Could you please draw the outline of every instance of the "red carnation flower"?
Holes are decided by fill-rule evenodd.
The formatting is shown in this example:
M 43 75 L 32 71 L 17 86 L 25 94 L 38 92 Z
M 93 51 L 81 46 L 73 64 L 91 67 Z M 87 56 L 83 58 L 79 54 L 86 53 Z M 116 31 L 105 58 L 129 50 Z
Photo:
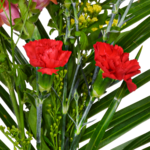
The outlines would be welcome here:
M 109 77 L 110 78 L 120 80 L 124 79 L 130 92 L 135 91 L 137 87 L 132 81 L 131 78 L 133 76 L 140 73 L 140 68 L 139 64 L 136 59 L 132 60 L 129 61 L 129 53 L 124 53 L 122 48 L 121 47 L 117 45 L 113 46 L 106 43 L 98 42 L 94 45 L 96 66 L 98 66 L 104 71 L 103 76 L 103 78 Z
M 37 71 L 39 72 L 43 72 L 41 73 L 46 74 L 52 75 L 53 73 L 58 74 L 55 72 L 59 71 L 54 68 L 58 67 L 62 67 L 67 63 L 69 58 L 71 54 L 71 52 L 69 51 L 63 51 L 62 48 L 63 42 L 61 41 L 52 40 L 48 39 L 43 39 L 41 40 L 31 41 L 24 46 L 25 49 L 28 57 L 29 57 L 30 61 L 30 64 L 35 67 L 43 67 Z

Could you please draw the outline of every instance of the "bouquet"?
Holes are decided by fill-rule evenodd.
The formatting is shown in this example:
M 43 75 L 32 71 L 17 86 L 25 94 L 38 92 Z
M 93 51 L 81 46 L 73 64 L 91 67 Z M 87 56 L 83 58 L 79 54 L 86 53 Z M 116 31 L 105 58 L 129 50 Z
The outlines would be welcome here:
M 1 83 L 0 88 L 0 93 L 1 99 L 8 107 L 15 116 L 17 121 L 15 121 L 2 104 L 0 104 L 0 117 L 6 127 L 0 126 L 1 132 L 13 143 L 14 149 L 25 150 L 97 150 L 102 148 L 149 118 L 150 114 L 150 97 L 145 97 L 129 106 L 117 111 L 118 106 L 124 97 L 132 93 L 145 84 L 150 81 L 150 70 L 141 73 L 138 60 L 141 54 L 142 45 L 134 59 L 129 59 L 130 52 L 134 50 L 149 38 L 150 24 L 150 19 L 148 16 L 144 21 L 143 18 L 149 15 L 150 0 L 142 0 L 136 1 L 130 0 L 127 6 L 121 7 L 125 0 L 107 0 L 103 1 L 97 0 L 9 0 L 0 0 L 0 79 Z M 150 131 L 123 144 L 119 143 L 113 150 L 132 150 L 141 146 L 149 142 Z M 51 32 L 47 33 L 39 19 L 40 12 L 46 8 L 51 18 L 48 24 Z M 89 119 L 107 108 L 107 110 L 101 120 L 89 126 Z M 29 62 L 17 46 L 20 39 L 24 40 L 26 44 L 22 46 L 29 60 Z M 0 141 L 0 149 L 4 150 L 9 150 L 7 143 Z M 127 31 L 123 30 L 141 20 L 141 23 L 134 28 Z M 10 35 L 3 29 L 3 24 L 8 25 L 11 30 Z M 114 85 L 118 85 L 118 88 L 109 93 L 106 90 Z M 55 30 L 59 34 L 53 39 L 48 38 Z M 34 138 L 36 141 L 36 147 L 31 143 Z M 78 145 L 85 140 L 89 140 L 81 146 Z M 15 42 L 14 38 L 14 33 L 18 38 Z

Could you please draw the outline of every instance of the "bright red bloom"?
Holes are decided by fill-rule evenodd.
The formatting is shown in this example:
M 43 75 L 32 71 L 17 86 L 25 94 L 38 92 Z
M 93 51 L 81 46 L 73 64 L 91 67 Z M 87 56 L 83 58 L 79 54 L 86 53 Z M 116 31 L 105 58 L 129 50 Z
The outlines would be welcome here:
M 0 28 L 4 23 L 10 26 L 10 21 L 9 22 L 8 17 L 10 19 L 9 8 L 9 4 L 8 0 L 0 0 L 1 4 L 0 4 L 1 9 L 0 10 Z M 12 4 L 12 2 L 10 6 L 11 6 L 11 15 L 12 25 L 15 25 L 14 19 L 19 18 L 20 18 L 20 15 L 19 10 L 16 4 Z M 4 5 L 1 6 L 2 3 Z M 5 12 L 3 10 L 4 8 Z
M 117 45 L 113 46 L 106 43 L 98 42 L 94 45 L 96 66 L 98 66 L 104 71 L 103 76 L 103 78 L 109 77 L 110 78 L 120 80 L 124 79 L 130 92 L 135 91 L 137 87 L 132 81 L 131 78 L 133 76 L 140 73 L 140 68 L 139 64 L 136 59 L 132 60 L 129 61 L 129 53 L 124 53 L 122 48 L 121 47 Z
M 24 46 L 25 49 L 28 57 L 29 57 L 30 60 L 30 64 L 35 67 L 43 67 L 37 71 L 39 72 L 43 72 L 41 73 L 46 74 L 52 75 L 53 73 L 58 74 L 55 72 L 60 71 L 55 69 L 55 68 L 59 67 L 63 67 L 68 61 L 71 54 L 71 51 L 63 51 L 62 48 L 63 42 L 61 41 L 52 40 L 48 39 L 43 39 L 41 40 L 31 41 Z

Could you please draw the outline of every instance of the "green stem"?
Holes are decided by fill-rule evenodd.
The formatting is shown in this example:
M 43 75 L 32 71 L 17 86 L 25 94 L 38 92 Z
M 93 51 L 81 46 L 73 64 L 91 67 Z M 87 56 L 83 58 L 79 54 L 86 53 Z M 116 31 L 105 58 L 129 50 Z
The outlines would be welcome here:
M 78 74 L 79 69 L 81 64 L 82 58 L 80 58 L 79 64 L 77 66 L 73 80 L 70 91 L 68 99 L 67 107 L 67 111 L 68 111 L 70 104 L 72 94 L 75 82 L 76 78 Z
M 21 94 L 18 87 L 16 87 L 18 95 L 19 102 L 19 106 L 20 118 L 20 126 L 21 134 L 21 138 L 25 139 L 24 126 L 24 118 L 23 105 L 21 99 Z
M 67 73 L 64 78 L 63 94 L 62 107 L 62 137 L 61 146 L 61 150 L 65 150 L 65 138 L 66 122 L 67 106 L 66 102 L 67 94 Z M 67 21 L 66 34 L 64 40 L 65 45 L 65 49 L 68 50 L 68 46 L 66 42 L 67 42 L 68 38 L 69 38 L 71 33 L 70 20 L 70 11 L 66 8 L 65 12 Z M 64 68 L 65 69 L 67 70 L 67 63 Z
M 19 110 L 16 97 L 15 95 L 13 86 L 8 83 L 8 87 L 10 95 L 10 97 L 12 101 L 13 108 L 15 113 L 15 117 L 16 116 L 19 128 L 20 128 L 20 119 Z
M 8 132 L 7 134 L 6 132 L 3 128 L 1 131 L 5 138 L 6 137 L 10 142 L 11 144 L 12 142 L 12 146 L 13 144 L 15 148 L 20 149 L 22 148 L 17 144 L 16 143 L 16 142 L 10 133 L 10 136 Z M 1 126 L 2 126 L 2 125 L 1 124 Z
M 44 104 L 40 103 L 39 104 L 36 100 L 37 105 L 36 103 L 37 107 L 36 105 L 37 111 L 37 130 L 36 134 L 37 144 L 37 150 L 41 150 L 41 128 L 42 114 L 42 105 Z
M 104 32 L 103 40 L 106 41 L 107 39 L 107 33 L 109 33 L 112 26 L 112 24 L 116 14 L 113 14 L 112 12 L 111 18 L 108 25 L 105 33 Z
M 80 136 L 81 131 L 83 126 L 83 122 L 84 123 L 91 108 L 93 104 L 95 98 L 93 98 L 91 97 L 87 107 L 86 108 L 78 125 L 77 126 L 77 130 L 76 128 L 75 132 L 72 144 L 71 145 L 70 150 L 75 150 L 79 140 L 78 139 Z
M 76 3 L 74 3 L 72 2 L 74 13 L 75 23 L 76 27 L 76 31 L 79 31 L 79 25 L 78 16 L 76 8 Z M 77 44 L 78 50 L 77 48 L 78 54 L 78 60 L 77 64 L 79 64 L 79 63 L 81 56 L 79 42 L 79 36 L 77 36 Z
M 130 0 L 129 4 L 126 9 L 118 25 L 118 27 L 121 27 L 123 25 L 124 21 L 125 18 L 133 2 L 133 0 Z
M 42 107 L 43 103 L 41 99 L 39 97 L 39 92 L 38 77 L 38 71 L 37 73 L 38 67 L 36 67 L 36 90 L 38 98 L 36 99 L 35 99 L 37 114 L 37 119 L 36 130 L 36 134 L 37 146 L 37 150 L 41 150 L 41 128 L 42 114 Z
M 65 147 L 65 136 L 66 122 L 66 118 L 67 108 L 66 104 L 67 90 L 67 73 L 64 78 L 64 82 L 63 93 L 62 108 L 62 135 L 61 146 L 61 150 L 65 150 L 64 145 Z M 64 68 L 67 69 L 67 63 Z
M 65 144 L 65 134 L 66 120 L 66 114 L 63 114 L 62 121 L 62 137 L 61 150 L 65 150 L 65 146 L 64 148 Z
M 66 32 L 64 42 L 66 46 L 66 43 L 71 34 L 71 30 L 70 21 L 70 11 L 66 8 L 65 12 L 66 14 L 67 25 L 66 28 Z

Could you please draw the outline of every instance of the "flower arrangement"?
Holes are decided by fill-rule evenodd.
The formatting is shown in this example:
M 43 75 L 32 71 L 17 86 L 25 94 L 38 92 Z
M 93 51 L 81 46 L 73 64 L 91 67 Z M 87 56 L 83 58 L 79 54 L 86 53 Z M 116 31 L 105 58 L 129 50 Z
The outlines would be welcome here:
M 136 27 L 128 31 L 123 30 L 140 20 L 149 15 L 150 0 L 136 1 L 130 0 L 129 4 L 122 8 L 120 6 L 125 0 L 106 0 L 102 2 L 99 0 L 35 0 L 0 0 L 0 80 L 2 84 L 0 87 L 0 94 L 1 98 L 16 117 L 17 123 L 0 103 L 0 116 L 7 128 L 0 126 L 0 131 L 14 144 L 14 149 L 25 150 L 98 150 L 116 139 L 128 131 L 149 118 L 150 113 L 149 109 L 150 97 L 145 98 L 119 111 L 117 109 L 122 99 L 139 88 L 150 80 L 150 69 L 141 74 L 140 67 L 138 60 L 142 50 L 142 46 L 133 60 L 129 60 L 130 51 L 131 52 L 149 38 L 149 17 L 143 21 Z M 144 134 L 116 147 L 112 150 L 131 150 L 141 146 L 149 141 L 150 132 Z M 39 15 L 45 7 L 51 17 L 48 24 L 51 29 L 48 35 L 39 19 Z M 100 121 L 88 127 L 88 119 L 99 113 L 107 108 L 106 112 Z M 29 59 L 29 63 L 17 46 L 19 39 L 23 39 L 26 43 L 23 47 Z M 122 82 L 121 86 L 117 89 L 108 94 L 106 90 L 119 82 Z M 11 32 L 9 36 L 3 27 L 3 24 L 10 26 Z M 54 31 L 58 31 L 58 36 L 54 39 L 48 38 Z M 0 147 L 3 149 L 9 149 L 6 143 L 0 141 Z M 82 148 L 79 144 L 88 139 L 90 140 Z M 36 148 L 32 144 L 32 139 L 36 139 Z M 13 34 L 18 36 L 17 41 L 14 41 Z M 112 10 L 110 15 L 107 10 Z

